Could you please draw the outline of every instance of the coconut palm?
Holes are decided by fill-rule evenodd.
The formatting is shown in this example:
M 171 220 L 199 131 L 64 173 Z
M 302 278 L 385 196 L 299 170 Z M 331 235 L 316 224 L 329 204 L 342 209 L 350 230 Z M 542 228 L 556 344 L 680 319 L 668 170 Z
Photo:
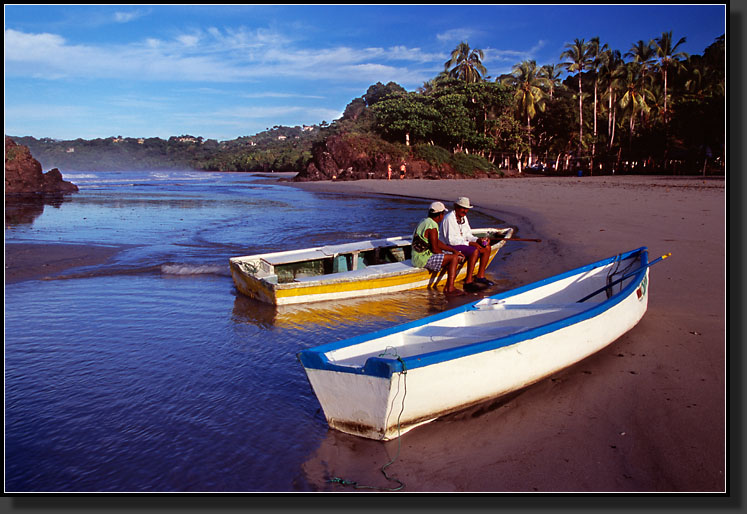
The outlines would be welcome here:
M 547 84 L 547 80 L 539 75 L 540 70 L 534 60 L 528 60 L 514 66 L 511 75 L 503 79 L 502 84 L 515 87 L 515 91 L 514 96 L 516 108 L 520 116 L 526 120 L 527 131 L 529 144 L 529 164 L 531 164 L 531 120 L 536 114 L 538 110 L 543 112 L 545 108 L 545 94 L 541 86 Z
M 640 39 L 637 43 L 633 44 L 630 50 L 625 55 L 625 57 L 629 57 L 633 59 L 633 61 L 641 65 L 641 75 L 645 77 L 647 74 L 653 67 L 656 61 L 656 52 L 653 47 L 654 42 L 650 40 L 648 44 L 641 40 Z
M 688 57 L 686 53 L 676 51 L 678 47 L 686 41 L 686 38 L 680 38 L 677 43 L 673 45 L 672 31 L 668 32 L 663 32 L 661 36 L 655 40 L 653 47 L 659 60 L 658 65 L 662 72 L 664 83 L 664 96 L 663 115 L 666 122 L 668 119 L 668 105 L 667 98 L 668 94 L 667 83 L 667 73 L 670 68 L 676 70 L 685 68 L 681 60 Z
M 459 78 L 469 83 L 480 82 L 484 80 L 483 77 L 488 73 L 482 62 L 484 55 L 483 51 L 479 49 L 471 49 L 468 43 L 462 42 L 451 52 L 451 57 L 444 65 L 444 71 L 447 71 L 451 77 Z
M 639 114 L 642 116 L 648 113 L 650 109 L 647 103 L 646 99 L 654 96 L 648 87 L 643 65 L 639 62 L 633 62 L 626 63 L 622 71 L 621 83 L 624 88 L 624 92 L 619 101 L 620 108 L 629 116 L 629 140 L 632 144 L 632 138 L 635 131 L 635 119 Z
M 561 59 L 566 59 L 570 62 L 562 63 L 568 72 L 578 72 L 578 89 L 579 111 L 579 145 L 583 140 L 583 103 L 582 80 L 582 72 L 587 69 L 591 61 L 589 54 L 589 44 L 582 39 L 576 38 L 574 42 L 566 45 L 566 49 L 560 56 Z
M 621 71 L 624 63 L 619 50 L 606 49 L 603 54 L 599 71 L 601 83 L 605 89 L 603 97 L 608 103 L 607 107 L 608 125 L 608 148 L 611 148 L 613 143 L 616 117 L 617 99 L 620 86 Z
M 593 163 L 595 154 L 597 133 L 598 94 L 599 75 L 599 71 L 603 64 L 606 57 L 606 53 L 609 49 L 608 44 L 600 45 L 599 37 L 593 37 L 589 43 L 589 56 L 591 60 L 589 67 L 592 73 L 594 80 L 594 106 L 593 133 L 594 137 L 592 143 L 592 160 L 591 173 L 593 173 Z
M 561 65 L 550 64 L 544 65 L 539 71 L 537 75 L 545 79 L 549 89 L 549 95 L 551 101 L 553 98 L 555 87 L 560 84 L 561 69 Z

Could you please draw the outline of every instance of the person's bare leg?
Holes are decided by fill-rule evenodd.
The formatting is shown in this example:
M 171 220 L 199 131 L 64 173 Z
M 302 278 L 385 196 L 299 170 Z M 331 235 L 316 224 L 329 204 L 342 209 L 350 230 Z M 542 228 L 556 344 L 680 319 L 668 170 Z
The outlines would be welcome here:
M 465 283 L 466 284 L 472 283 L 473 279 L 473 272 L 478 256 L 478 250 L 471 253 L 467 262 L 466 274 Z M 479 273 L 478 271 L 478 276 L 480 276 Z M 482 262 L 481 265 L 482 267 Z
M 479 278 L 484 278 L 485 271 L 487 266 L 490 254 L 490 247 L 488 246 L 478 250 L 478 251 L 473 253 L 476 254 L 479 252 L 479 257 L 480 261 L 478 271 L 476 276 Z
M 447 280 L 446 285 L 444 291 L 446 293 L 451 293 L 460 292 L 454 286 L 455 279 L 459 262 L 458 256 L 454 254 L 446 254 L 444 257 L 444 264 L 447 268 Z

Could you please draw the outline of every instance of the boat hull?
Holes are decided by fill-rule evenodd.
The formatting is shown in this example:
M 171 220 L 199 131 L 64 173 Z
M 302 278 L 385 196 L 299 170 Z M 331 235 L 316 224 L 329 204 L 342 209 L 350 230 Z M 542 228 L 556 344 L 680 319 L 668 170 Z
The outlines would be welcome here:
M 372 439 L 391 440 L 420 425 L 452 412 L 519 390 L 580 361 L 607 346 L 635 326 L 646 312 L 648 300 L 648 272 L 646 268 L 616 296 L 601 302 L 558 307 L 554 315 L 545 304 L 537 304 L 536 311 L 547 317 L 547 322 L 531 328 L 509 327 L 510 320 L 491 329 L 499 336 L 501 328 L 509 335 L 493 338 L 487 337 L 452 348 L 408 354 L 406 348 L 397 346 L 397 328 L 372 335 L 370 339 L 356 338 L 354 344 L 370 344 L 372 340 L 379 339 L 390 344 L 387 358 L 373 357 L 357 368 L 346 364 L 345 353 L 352 351 L 342 343 L 330 346 L 326 353 L 306 351 L 299 354 L 310 383 L 322 407 L 329 426 L 340 431 Z M 442 327 L 457 326 L 471 316 L 472 310 L 530 308 L 532 289 L 523 292 L 528 303 L 520 304 L 507 303 L 512 298 L 499 295 L 425 320 L 420 327 L 433 322 Z M 423 330 L 414 322 L 400 328 L 401 339 Z M 571 283 L 579 277 L 571 275 L 553 285 L 560 292 L 566 282 Z M 428 344 L 437 344 L 439 340 L 433 336 Z M 462 316 L 453 323 L 448 319 Z
M 428 287 L 435 288 L 442 287 L 446 282 L 445 272 L 436 273 L 401 262 L 369 267 L 365 270 L 332 274 L 284 283 L 274 283 L 256 273 L 247 272 L 242 263 L 263 258 L 259 256 L 231 258 L 229 264 L 234 284 L 240 293 L 264 302 L 276 305 L 285 305 L 362 297 Z M 507 239 L 513 234 L 513 229 L 508 229 L 475 229 L 475 233 L 481 230 L 499 232 Z M 505 240 L 501 240 L 491 247 L 490 264 L 504 244 Z M 391 238 L 392 245 L 409 245 L 409 238 Z M 463 280 L 466 276 L 466 267 L 462 266 L 455 280 Z

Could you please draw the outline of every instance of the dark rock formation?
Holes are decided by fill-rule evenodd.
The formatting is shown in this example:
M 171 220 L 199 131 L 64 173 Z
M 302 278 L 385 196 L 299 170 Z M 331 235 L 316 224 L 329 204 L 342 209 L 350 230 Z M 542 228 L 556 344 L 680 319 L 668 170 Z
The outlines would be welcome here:
M 444 178 L 463 178 L 449 164 L 436 165 L 404 155 L 399 147 L 369 137 L 350 134 L 336 134 L 312 146 L 312 159 L 308 166 L 297 175 L 294 180 L 300 181 L 377 179 L 386 179 L 388 175 L 388 164 L 392 169 L 391 179 L 400 179 L 400 164 L 406 164 L 405 178 L 437 179 Z
M 42 172 L 41 164 L 32 157 L 28 147 L 16 144 L 12 139 L 6 136 L 5 141 L 5 195 L 59 195 L 78 191 L 78 187 L 73 183 L 64 181 L 59 170 L 55 168 L 46 173 Z

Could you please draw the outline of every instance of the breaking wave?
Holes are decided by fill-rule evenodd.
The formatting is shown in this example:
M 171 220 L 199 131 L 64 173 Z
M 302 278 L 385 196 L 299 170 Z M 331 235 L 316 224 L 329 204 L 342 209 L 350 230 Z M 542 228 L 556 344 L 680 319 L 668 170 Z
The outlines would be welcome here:
M 179 275 L 183 276 L 192 275 L 210 274 L 230 276 L 230 268 L 226 265 L 213 264 L 203 265 L 199 265 L 183 263 L 170 263 L 161 265 L 161 273 L 168 275 Z

